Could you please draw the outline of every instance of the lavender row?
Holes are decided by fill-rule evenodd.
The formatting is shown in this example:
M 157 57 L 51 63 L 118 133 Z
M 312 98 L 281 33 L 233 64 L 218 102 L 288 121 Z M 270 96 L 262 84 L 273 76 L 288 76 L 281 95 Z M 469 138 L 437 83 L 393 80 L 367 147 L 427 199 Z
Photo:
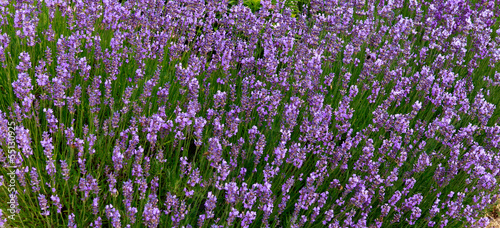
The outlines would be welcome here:
M 154 0 L 4 1 L 0 1 L 0 91 L 0 131 L 1 191 L 9 200 L 0 203 L 0 222 L 18 226 L 123 227 L 487 227 L 489 220 L 484 213 L 499 199 L 500 153 L 500 112 L 495 108 L 500 102 L 500 52 L 499 5 L 494 1 L 372 1 L 261 1 L 258 8 L 249 8 L 246 2 L 184 0 L 158 1 Z

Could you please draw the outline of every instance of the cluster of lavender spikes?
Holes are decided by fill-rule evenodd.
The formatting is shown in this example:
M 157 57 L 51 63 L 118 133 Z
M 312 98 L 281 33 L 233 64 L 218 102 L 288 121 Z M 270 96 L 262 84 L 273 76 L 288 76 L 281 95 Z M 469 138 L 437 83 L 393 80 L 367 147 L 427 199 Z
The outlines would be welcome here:
M 500 30 L 496 18 L 500 17 L 500 5 L 495 1 L 436 0 L 340 1 L 311 0 L 294 11 L 282 1 L 261 0 L 259 9 L 250 9 L 242 3 L 211 0 L 131 0 L 120 2 L 113 0 L 26 0 L 10 1 L 0 0 L 0 59 L 3 71 L 0 88 L 7 92 L 0 111 L 0 131 L 1 191 L 15 200 L 17 220 L 8 218 L 10 204 L 1 204 L 0 224 L 25 221 L 42 226 L 95 227 L 393 227 L 414 226 L 444 227 L 448 226 L 485 227 L 489 222 L 483 212 L 499 198 L 500 156 L 500 128 L 495 108 L 500 101 Z M 8 171 L 15 165 L 16 191 L 8 191 Z M 11 122 L 16 130 L 11 134 Z

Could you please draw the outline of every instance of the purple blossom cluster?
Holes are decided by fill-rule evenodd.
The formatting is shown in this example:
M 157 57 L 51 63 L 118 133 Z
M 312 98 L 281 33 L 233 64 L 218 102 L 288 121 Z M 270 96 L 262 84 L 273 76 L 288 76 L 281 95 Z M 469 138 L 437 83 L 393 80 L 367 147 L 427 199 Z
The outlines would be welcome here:
M 261 0 L 254 9 L 242 1 L 156 0 L 4 1 L 0 0 L 0 61 L 8 71 L 6 79 L 0 79 L 1 98 L 0 113 L 0 188 L 6 192 L 8 169 L 14 168 L 17 194 L 12 194 L 12 203 L 24 219 L 45 222 L 39 226 L 98 227 L 386 227 L 391 226 L 444 227 L 459 224 L 469 227 L 484 227 L 490 222 L 483 212 L 500 198 L 500 115 L 497 109 L 500 93 L 500 32 L 499 26 L 500 5 L 494 1 L 390 0 L 344 1 L 313 0 L 290 5 L 289 1 Z M 7 222 L 7 206 L 0 203 L 0 226 Z

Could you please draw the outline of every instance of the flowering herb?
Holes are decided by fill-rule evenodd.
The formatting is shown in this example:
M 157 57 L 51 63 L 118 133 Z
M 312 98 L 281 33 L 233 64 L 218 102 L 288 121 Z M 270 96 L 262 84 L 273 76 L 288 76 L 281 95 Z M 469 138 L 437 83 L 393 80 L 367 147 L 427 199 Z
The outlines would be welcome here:
M 161 1 L 29 1 L 0 1 L 0 145 L 0 193 L 10 198 L 0 203 L 0 225 L 44 227 L 233 227 L 462 227 L 484 227 L 490 222 L 485 213 L 499 199 L 500 163 L 500 64 L 500 7 L 496 1 L 401 1 L 286 1 L 282 0 L 220 1 L 179 0 Z

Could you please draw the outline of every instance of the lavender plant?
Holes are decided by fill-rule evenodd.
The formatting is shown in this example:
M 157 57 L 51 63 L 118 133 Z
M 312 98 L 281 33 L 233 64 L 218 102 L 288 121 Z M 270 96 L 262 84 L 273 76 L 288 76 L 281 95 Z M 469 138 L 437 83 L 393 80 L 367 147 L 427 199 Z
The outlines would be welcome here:
M 500 7 L 497 1 L 433 0 L 303 1 L 127 0 L 82 0 L 10 1 L 0 0 L 0 162 L 0 196 L 0 224 L 27 227 L 409 227 L 485 227 L 490 221 L 484 214 L 499 199 L 500 155 L 500 87 Z

